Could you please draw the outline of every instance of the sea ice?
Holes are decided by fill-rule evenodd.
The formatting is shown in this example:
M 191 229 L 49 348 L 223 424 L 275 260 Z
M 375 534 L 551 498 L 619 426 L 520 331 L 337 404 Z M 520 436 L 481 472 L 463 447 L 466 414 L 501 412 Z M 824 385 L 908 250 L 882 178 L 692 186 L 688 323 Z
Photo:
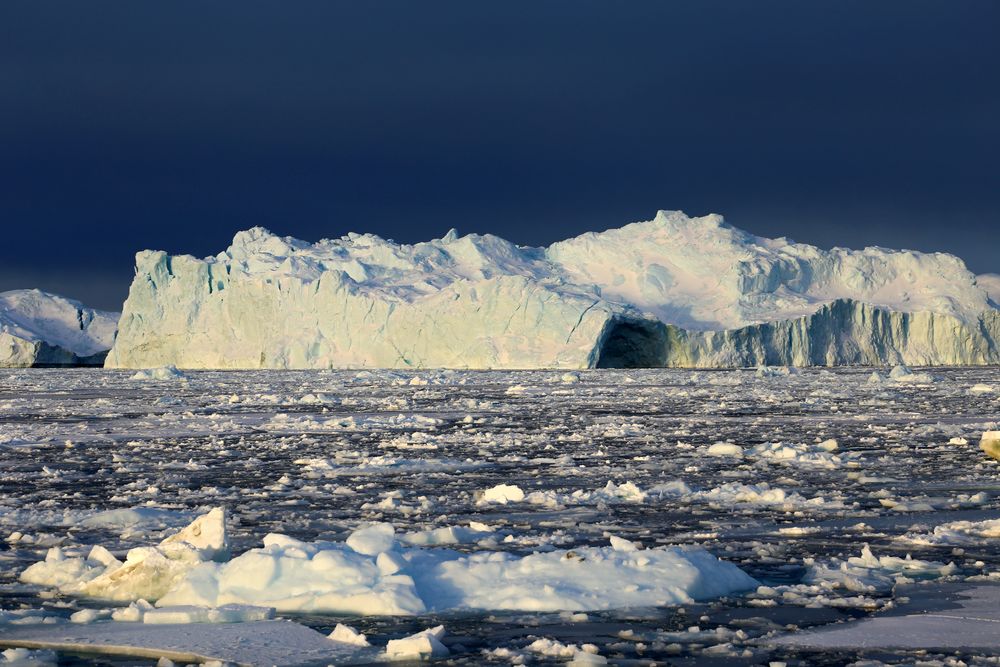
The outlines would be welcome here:
M 46 561 L 32 566 L 22 574 L 22 581 L 57 587 L 64 592 L 116 600 L 150 599 L 167 612 L 152 612 L 136 605 L 136 615 L 146 622 L 150 613 L 162 613 L 169 623 L 243 610 L 225 605 L 249 605 L 287 611 L 308 611 L 355 614 L 403 615 L 457 609 L 556 611 L 561 610 L 593 610 L 682 603 L 721 596 L 755 587 L 756 582 L 733 565 L 720 561 L 700 548 L 662 547 L 644 550 L 627 540 L 612 536 L 612 547 L 589 547 L 515 557 L 503 552 L 463 554 L 446 550 L 398 549 L 391 524 L 364 526 L 350 535 L 345 543 L 307 543 L 274 533 L 264 538 L 264 549 L 253 549 L 223 564 L 210 561 L 225 554 L 225 542 L 219 535 L 216 515 L 210 513 L 157 547 L 131 551 L 125 564 L 104 566 L 83 558 L 67 559 L 54 549 Z M 132 555 L 137 551 L 144 556 L 140 561 Z

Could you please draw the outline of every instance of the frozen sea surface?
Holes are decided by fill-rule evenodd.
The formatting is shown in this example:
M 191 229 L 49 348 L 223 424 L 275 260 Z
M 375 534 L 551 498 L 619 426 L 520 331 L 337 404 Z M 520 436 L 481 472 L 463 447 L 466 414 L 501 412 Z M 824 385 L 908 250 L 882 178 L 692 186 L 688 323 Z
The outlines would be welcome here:
M 872 375 L 872 369 L 728 371 L 451 372 L 435 371 L 188 372 L 185 379 L 164 372 L 140 381 L 127 372 L 84 370 L 25 370 L 0 373 L 0 609 L 61 620 L 82 609 L 109 606 L 18 582 L 18 575 L 56 545 L 73 554 L 100 543 L 122 558 L 127 549 L 156 542 L 214 506 L 227 507 L 234 555 L 256 547 L 272 531 L 308 541 L 340 541 L 365 522 L 387 522 L 427 548 L 458 534 L 457 551 L 504 551 L 518 557 L 535 552 L 605 546 L 612 535 L 646 546 L 699 545 L 762 582 L 758 590 L 698 604 L 581 613 L 493 611 L 444 613 L 402 617 L 279 614 L 326 633 L 339 622 L 355 626 L 376 646 L 438 624 L 446 625 L 450 659 L 461 664 L 565 661 L 558 644 L 591 644 L 611 663 L 842 664 L 862 659 L 904 664 L 919 660 L 976 660 L 990 651 L 934 653 L 907 649 L 813 648 L 769 641 L 799 630 L 909 609 L 921 611 L 914 587 L 1000 583 L 1000 524 L 1000 463 L 981 455 L 978 438 L 1000 421 L 1000 372 L 990 367 Z M 109 658 L 63 657 L 65 664 L 107 664 Z M 430 531 L 485 523 L 487 537 L 472 530 Z

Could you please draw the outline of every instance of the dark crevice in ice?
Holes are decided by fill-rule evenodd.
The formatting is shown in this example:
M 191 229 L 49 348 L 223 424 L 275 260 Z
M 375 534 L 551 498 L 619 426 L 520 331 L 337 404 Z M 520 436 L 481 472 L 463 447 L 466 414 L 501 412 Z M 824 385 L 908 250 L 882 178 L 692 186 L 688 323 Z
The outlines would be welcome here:
M 596 368 L 649 368 L 664 367 L 666 358 L 666 337 L 665 328 L 660 322 L 636 320 L 616 320 L 611 325 L 599 347 Z

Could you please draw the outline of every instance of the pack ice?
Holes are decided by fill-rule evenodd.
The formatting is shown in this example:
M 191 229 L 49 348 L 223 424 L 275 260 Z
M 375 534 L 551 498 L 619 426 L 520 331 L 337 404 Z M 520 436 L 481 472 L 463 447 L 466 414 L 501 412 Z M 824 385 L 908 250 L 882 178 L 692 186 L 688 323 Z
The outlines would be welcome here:
M 15 290 L 0 293 L 0 367 L 67 366 L 101 366 L 113 342 L 119 314 L 87 308 L 79 302 L 37 290 Z
M 761 238 L 731 227 L 718 215 L 691 218 L 680 212 L 661 211 L 653 219 L 536 248 L 516 246 L 496 236 L 447 234 L 444 238 L 406 246 L 365 233 L 311 244 L 256 228 L 238 233 L 229 249 L 205 260 L 145 250 L 137 255 L 136 272 L 107 367 L 256 368 L 398 367 L 535 368 L 885 364 L 1000 364 L 1000 317 L 995 276 L 975 277 L 954 255 L 873 248 L 824 250 L 785 239 Z

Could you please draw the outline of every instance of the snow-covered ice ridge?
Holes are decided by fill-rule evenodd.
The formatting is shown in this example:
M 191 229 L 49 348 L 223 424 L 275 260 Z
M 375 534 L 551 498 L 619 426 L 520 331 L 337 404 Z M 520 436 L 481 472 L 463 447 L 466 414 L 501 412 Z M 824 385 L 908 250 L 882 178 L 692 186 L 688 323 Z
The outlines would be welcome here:
M 9 367 L 102 365 L 114 339 L 119 313 L 102 311 L 84 307 L 80 302 L 37 290 L 15 290 L 0 293 L 0 367 Z
M 145 250 L 137 254 L 136 273 L 107 367 L 267 368 L 385 367 L 544 368 L 881 364 L 902 363 L 919 365 L 1000 363 L 1000 313 L 995 275 L 974 276 L 955 255 L 874 248 L 825 250 L 784 239 L 765 239 L 734 228 L 717 215 L 692 218 L 680 212 L 660 211 L 652 220 L 558 242 L 546 248 L 521 247 L 491 235 L 460 236 L 453 230 L 441 239 L 406 246 L 365 233 L 311 244 L 256 228 L 238 233 L 229 249 L 205 260 Z

